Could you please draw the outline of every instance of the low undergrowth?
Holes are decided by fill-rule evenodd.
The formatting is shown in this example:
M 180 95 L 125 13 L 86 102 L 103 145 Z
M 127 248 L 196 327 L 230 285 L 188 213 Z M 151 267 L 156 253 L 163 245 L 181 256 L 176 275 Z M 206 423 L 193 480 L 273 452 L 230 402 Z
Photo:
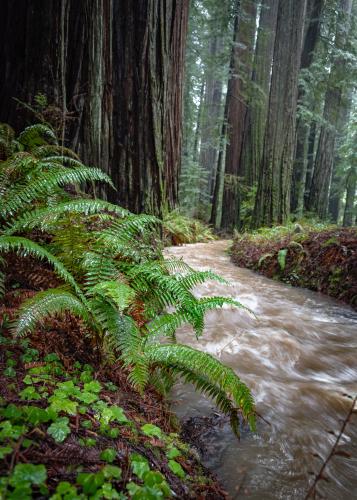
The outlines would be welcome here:
M 199 220 L 188 217 L 177 211 L 173 211 L 165 214 L 163 218 L 163 241 L 166 246 L 187 244 L 191 243 L 206 242 L 216 239 L 210 227 Z
M 180 440 L 175 428 L 175 421 L 163 403 L 159 403 L 156 395 L 151 390 L 141 397 L 131 389 L 124 372 L 119 370 L 96 369 L 95 356 L 92 364 L 77 361 L 85 347 L 64 357 L 54 338 L 46 343 L 40 336 L 19 341 L 9 338 L 4 324 L 0 341 L 1 393 L 0 454 L 0 497 L 10 499 L 50 498 L 54 500 L 133 498 L 140 499 L 168 498 L 175 495 L 181 498 L 200 497 L 223 498 L 224 494 L 199 464 L 187 445 Z M 73 340 L 73 333 L 66 331 L 67 341 Z M 48 352 L 54 347 L 58 352 Z M 85 349 L 87 358 L 91 354 Z
M 309 226 L 292 225 L 285 227 L 278 227 L 240 235 L 236 235 L 231 251 L 232 259 L 237 265 L 255 270 L 269 277 L 283 281 L 294 286 L 298 286 L 321 292 L 343 301 L 357 308 L 357 231 L 354 227 L 350 229 L 320 225 L 313 229 Z

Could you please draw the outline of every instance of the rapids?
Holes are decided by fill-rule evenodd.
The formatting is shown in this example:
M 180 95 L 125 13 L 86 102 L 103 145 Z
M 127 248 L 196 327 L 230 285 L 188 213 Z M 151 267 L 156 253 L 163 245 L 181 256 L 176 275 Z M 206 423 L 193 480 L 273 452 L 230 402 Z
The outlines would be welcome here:
M 228 245 L 227 240 L 208 243 L 172 247 L 165 250 L 166 256 L 182 257 L 189 265 L 201 270 L 211 269 L 230 281 L 230 287 L 210 281 L 194 289 L 197 296 L 226 295 L 235 298 L 255 312 L 256 318 L 243 310 L 228 307 L 207 313 L 204 335 L 196 340 L 191 328 L 183 327 L 178 331 L 177 340 L 196 347 L 212 354 L 234 369 L 239 376 L 252 390 L 259 413 L 268 423 L 258 418 L 257 433 L 243 432 L 241 440 L 237 441 L 230 429 L 228 422 L 214 428 L 204 436 L 208 447 L 202 461 L 214 471 L 232 498 L 245 498 L 261 500 L 280 499 L 303 499 L 313 477 L 310 472 L 317 472 L 322 462 L 316 455 L 326 458 L 336 438 L 329 431 L 338 432 L 352 402 L 344 394 L 355 395 L 357 391 L 357 314 L 351 309 L 325 296 L 308 290 L 291 287 L 235 266 L 225 252 Z M 357 499 L 357 415 L 354 414 L 343 435 L 339 449 L 349 452 L 351 457 L 335 456 L 329 463 L 326 473 L 328 481 L 319 481 L 319 490 L 327 498 L 337 500 Z M 196 393 L 190 386 L 178 384 L 173 394 L 174 410 L 182 420 L 198 415 L 211 415 L 215 410 L 212 401 Z

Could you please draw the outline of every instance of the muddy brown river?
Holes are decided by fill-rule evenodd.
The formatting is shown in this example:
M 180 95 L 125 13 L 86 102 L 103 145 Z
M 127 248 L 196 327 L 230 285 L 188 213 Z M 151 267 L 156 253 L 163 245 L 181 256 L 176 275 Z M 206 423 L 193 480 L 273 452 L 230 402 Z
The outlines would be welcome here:
M 190 327 L 182 327 L 178 333 L 178 340 L 210 353 L 232 368 L 251 389 L 256 401 L 257 411 L 269 424 L 258 418 L 257 433 L 244 432 L 239 443 L 226 422 L 212 427 L 204 436 L 206 448 L 202 461 L 214 471 L 232 498 L 244 498 L 264 500 L 277 499 L 303 499 L 313 478 L 311 473 L 319 470 L 322 461 L 315 455 L 326 457 L 335 441 L 334 432 L 338 433 L 352 403 L 345 394 L 353 396 L 357 393 L 357 314 L 351 309 L 323 295 L 303 289 L 294 288 L 233 265 L 225 251 L 228 245 L 227 241 L 173 247 L 166 250 L 166 255 L 184 259 L 190 265 L 201 270 L 211 269 L 230 281 L 230 287 L 211 281 L 194 289 L 197 296 L 226 295 L 239 300 L 256 314 L 256 318 L 242 310 L 227 307 L 207 313 L 204 335 L 197 341 Z M 350 457 L 336 456 L 330 461 L 326 471 L 327 481 L 320 481 L 318 490 L 326 498 L 336 500 L 357 499 L 357 414 L 354 414 L 342 437 L 338 450 L 348 452 Z M 175 411 L 182 420 L 196 416 L 212 415 L 216 411 L 212 402 L 194 391 L 189 385 L 178 385 L 173 395 Z

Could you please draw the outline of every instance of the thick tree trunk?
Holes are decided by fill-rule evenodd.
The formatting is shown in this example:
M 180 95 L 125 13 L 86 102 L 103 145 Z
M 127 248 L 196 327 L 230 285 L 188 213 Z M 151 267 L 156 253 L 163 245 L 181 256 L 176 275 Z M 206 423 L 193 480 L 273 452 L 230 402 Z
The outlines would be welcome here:
M 303 117 L 300 117 L 297 122 L 296 137 L 295 159 L 294 163 L 292 180 L 291 195 L 291 210 L 301 217 L 303 212 L 305 188 L 307 169 L 307 153 L 308 145 L 309 125 Z M 323 7 L 323 0 L 308 0 L 307 7 L 308 14 L 307 27 L 301 58 L 301 62 L 300 69 L 304 70 L 310 67 L 320 32 L 321 20 L 321 15 Z M 303 86 L 300 86 L 298 93 L 298 103 L 303 104 L 305 93 Z
M 75 148 L 86 163 L 99 166 L 111 175 L 117 188 L 117 192 L 100 190 L 102 194 L 136 212 L 144 210 L 160 214 L 164 206 L 173 207 L 177 201 L 178 179 L 181 149 L 181 122 L 183 65 L 189 0 L 51 0 L 4 0 L 0 22 L 0 119 L 20 128 L 23 123 L 12 97 L 28 102 L 38 93 L 45 93 L 50 103 L 56 105 L 62 116 L 61 125 L 66 125 L 67 144 Z
M 256 14 L 257 6 L 255 1 L 249 0 L 242 0 L 240 4 L 239 13 L 235 20 L 234 41 L 232 53 L 231 72 L 227 90 L 228 105 L 227 126 L 228 140 L 225 163 L 225 177 L 222 206 L 222 218 L 221 227 L 227 230 L 231 230 L 239 225 L 239 178 L 244 174 L 241 162 L 241 158 L 246 122 L 246 117 L 248 106 L 248 95 L 249 83 L 251 79 L 253 50 L 256 26 Z
M 260 169 L 268 108 L 269 94 L 271 75 L 271 70 L 274 46 L 276 24 L 277 18 L 278 0 L 263 0 L 261 6 L 260 17 L 254 59 L 252 78 L 252 93 L 246 119 L 246 131 L 244 142 L 242 157 L 242 162 L 245 175 L 245 180 L 249 187 L 257 183 L 259 170 Z
M 296 112 L 298 85 L 298 74 L 300 63 L 306 2 L 302 0 L 280 0 L 279 4 L 276 37 L 275 41 L 272 76 L 269 104 L 269 110 L 266 129 L 262 162 L 255 207 L 253 224 L 257 227 L 277 223 L 285 223 L 290 211 L 290 186 L 294 151 Z
M 329 78 L 329 86 L 325 97 L 324 118 L 325 124 L 321 128 L 312 181 L 308 201 L 308 210 L 316 213 L 320 218 L 325 219 L 327 216 L 330 187 L 334 163 L 337 131 L 337 127 L 340 115 L 340 109 L 343 90 L 342 82 L 345 77 L 345 63 L 339 54 L 335 56 Z M 340 0 L 337 22 L 337 29 L 335 41 L 335 48 L 339 51 L 344 48 L 349 30 L 349 22 L 351 14 L 352 0 Z
M 184 52 L 188 9 L 188 0 L 179 1 L 171 0 L 138 0 L 134 2 L 130 0 L 117 0 L 114 4 L 114 51 L 119 60 L 114 69 L 114 98 L 116 113 L 114 124 L 116 152 L 120 167 L 115 178 L 118 191 L 116 201 L 130 207 L 134 212 L 147 211 L 160 214 L 165 203 L 172 208 L 177 202 L 178 176 L 181 148 L 181 112 Z

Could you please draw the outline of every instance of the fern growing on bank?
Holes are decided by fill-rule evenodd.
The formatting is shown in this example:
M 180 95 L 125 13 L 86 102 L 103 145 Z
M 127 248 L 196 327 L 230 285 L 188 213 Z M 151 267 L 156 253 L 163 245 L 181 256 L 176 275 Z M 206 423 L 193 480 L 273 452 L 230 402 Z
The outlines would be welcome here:
M 223 297 L 196 298 L 191 289 L 208 279 L 224 282 L 216 273 L 195 271 L 181 261 L 163 259 L 156 236 L 156 229 L 160 221 L 151 215 L 135 215 L 120 207 L 104 201 L 79 196 L 79 188 L 74 196 L 68 186 L 90 181 L 112 182 L 102 171 L 84 166 L 68 150 L 64 156 L 49 128 L 35 126 L 26 130 L 15 140 L 14 135 L 8 134 L 8 156 L 0 165 L 0 175 L 11 182 L 5 182 L 0 199 L 0 210 L 5 219 L 0 240 L 0 253 L 17 252 L 20 256 L 27 255 L 46 261 L 62 281 L 64 286 L 39 292 L 21 304 L 18 317 L 13 326 L 15 336 L 28 335 L 50 317 L 67 312 L 79 317 L 107 360 L 121 359 L 130 372 L 129 380 L 141 392 L 150 381 L 167 390 L 178 375 L 213 398 L 220 409 L 230 416 L 233 429 L 238 432 L 237 410 L 254 426 L 254 404 L 249 390 L 234 372 L 209 355 L 177 343 L 175 334 L 178 327 L 185 323 L 191 324 L 197 337 L 203 333 L 205 311 L 228 304 L 237 307 L 243 307 L 239 302 Z M 34 230 L 46 233 L 49 244 L 39 244 L 24 236 Z M 4 288 L 4 276 L 0 275 L 0 290 Z

